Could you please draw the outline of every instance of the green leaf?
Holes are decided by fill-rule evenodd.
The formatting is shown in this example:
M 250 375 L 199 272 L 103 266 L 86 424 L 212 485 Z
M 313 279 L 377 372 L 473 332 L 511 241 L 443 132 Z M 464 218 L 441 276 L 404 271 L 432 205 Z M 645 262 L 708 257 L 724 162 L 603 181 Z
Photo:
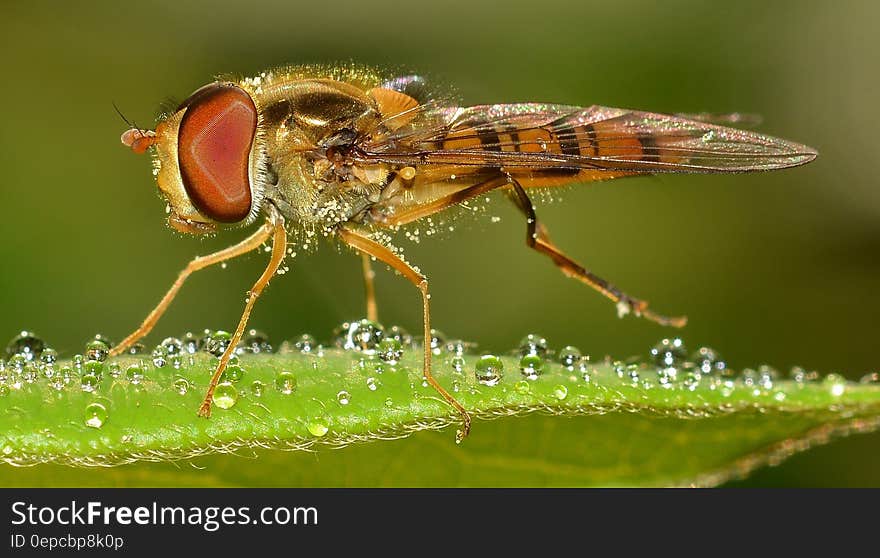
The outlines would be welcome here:
M 478 363 L 480 356 L 441 354 L 435 357 L 435 375 L 476 418 L 471 436 L 457 446 L 453 433 L 460 419 L 422 380 L 419 349 L 408 349 L 398 365 L 356 352 L 325 349 L 320 356 L 289 351 L 268 355 L 241 355 L 235 381 L 223 385 L 211 419 L 198 418 L 195 413 L 217 359 L 205 353 L 180 357 L 181 367 L 152 365 L 147 357 L 130 356 L 78 369 L 65 362 L 46 367 L 29 365 L 17 372 L 7 364 L 5 384 L 0 385 L 0 454 L 6 463 L 34 467 L 0 467 L 1 485 L 157 486 L 523 486 L 714 485 L 842 434 L 874 430 L 880 420 L 880 385 L 850 383 L 835 375 L 814 381 L 779 380 L 765 370 L 737 375 L 698 374 L 699 368 L 678 363 L 674 369 L 658 369 L 655 364 L 575 361 L 571 368 L 545 359 L 540 376 L 530 380 L 521 373 L 519 356 Z M 502 363 L 501 379 L 495 386 L 478 383 L 475 370 L 488 377 Z M 82 389 L 84 371 L 100 377 L 93 392 Z M 88 466 L 119 466 L 97 470 Z

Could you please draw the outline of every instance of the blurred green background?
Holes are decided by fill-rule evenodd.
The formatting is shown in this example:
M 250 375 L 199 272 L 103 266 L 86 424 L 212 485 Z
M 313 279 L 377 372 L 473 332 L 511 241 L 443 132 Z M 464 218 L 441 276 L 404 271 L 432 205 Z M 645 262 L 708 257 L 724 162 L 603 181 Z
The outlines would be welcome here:
M 556 242 L 580 261 L 662 312 L 687 314 L 691 321 L 682 334 L 689 347 L 715 346 L 736 369 L 766 363 L 785 371 L 793 365 L 856 377 L 879 367 L 880 194 L 875 171 L 880 4 L 872 2 L 564 2 L 541 1 L 404 3 L 389 1 L 284 2 L 4 2 L 0 8 L 3 86 L 0 90 L 0 208 L 0 338 L 10 338 L 23 328 L 34 329 L 67 357 L 98 331 L 118 340 L 138 324 L 190 257 L 228 244 L 242 235 L 236 231 L 208 240 L 181 237 L 168 231 L 147 160 L 127 152 L 117 140 L 124 128 L 111 103 L 142 126 L 151 125 L 159 102 L 169 96 L 181 99 L 220 72 L 251 74 L 279 64 L 349 60 L 420 73 L 454 88 L 467 104 L 526 101 L 611 105 L 663 112 L 756 112 L 765 116 L 761 130 L 816 147 L 821 157 L 808 167 L 761 175 L 651 177 L 569 188 L 561 202 L 538 207 Z M 407 246 L 409 257 L 432 277 L 434 324 L 449 335 L 476 341 L 486 350 L 511 349 L 526 332 L 542 332 L 555 347 L 571 343 L 596 356 L 639 354 L 672 331 L 638 319 L 617 319 L 613 306 L 589 289 L 562 276 L 548 261 L 524 247 L 524 223 L 510 203 L 498 198 L 491 214 L 441 239 Z M 325 340 L 336 323 L 364 314 L 359 259 L 326 245 L 320 252 L 295 259 L 290 274 L 273 282 L 251 321 L 278 341 L 308 331 Z M 193 278 L 149 341 L 207 327 L 232 328 L 240 313 L 243 294 L 262 268 L 264 257 L 254 256 Z M 760 472 L 738 485 L 880 485 L 880 434 L 841 440 Z M 378 289 L 381 321 L 419 330 L 420 306 L 417 293 L 401 279 L 380 270 Z

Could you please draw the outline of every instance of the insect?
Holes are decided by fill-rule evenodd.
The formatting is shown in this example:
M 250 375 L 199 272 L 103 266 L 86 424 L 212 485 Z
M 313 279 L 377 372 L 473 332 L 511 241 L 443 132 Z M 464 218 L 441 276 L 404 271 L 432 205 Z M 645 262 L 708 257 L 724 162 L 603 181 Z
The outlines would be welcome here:
M 655 173 L 734 173 L 780 169 L 808 163 L 818 155 L 813 148 L 765 135 L 717 125 L 709 115 L 679 116 L 596 106 L 585 107 L 532 103 L 461 107 L 431 95 L 424 79 L 415 76 L 389 77 L 369 68 L 305 66 L 280 69 L 245 79 L 220 79 L 197 90 L 174 111 L 161 118 L 154 131 L 133 127 L 122 134 L 122 142 L 137 153 L 151 150 L 159 189 L 168 204 L 168 225 L 184 233 L 203 234 L 260 223 L 253 234 L 224 250 L 192 260 L 142 324 L 111 351 L 118 355 L 151 331 L 190 274 L 271 244 L 271 255 L 264 271 L 249 291 L 240 321 L 212 377 L 198 414 L 207 418 L 211 413 L 214 390 L 244 331 L 255 303 L 287 257 L 289 232 L 303 229 L 337 239 L 363 255 L 368 319 L 377 319 L 370 260 L 382 261 L 416 286 L 422 295 L 425 339 L 431 339 L 429 283 L 425 275 L 401 256 L 384 234 L 494 190 L 504 190 L 525 216 L 527 246 L 545 255 L 566 275 L 585 283 L 615 303 L 620 314 L 632 313 L 663 325 L 684 326 L 685 318 L 663 316 L 577 263 L 551 241 L 547 230 L 536 214 L 529 190 Z M 431 374 L 431 346 L 424 345 L 424 377 L 462 417 L 459 439 L 471 429 L 467 411 Z M 737 115 L 721 116 L 718 122 L 736 122 Z

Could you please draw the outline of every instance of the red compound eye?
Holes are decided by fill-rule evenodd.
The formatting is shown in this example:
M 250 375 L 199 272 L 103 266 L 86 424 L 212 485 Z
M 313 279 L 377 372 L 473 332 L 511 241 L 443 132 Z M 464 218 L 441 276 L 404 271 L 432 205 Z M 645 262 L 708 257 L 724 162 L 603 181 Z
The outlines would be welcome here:
M 250 211 L 252 200 L 249 178 L 249 158 L 257 122 L 256 108 L 249 94 L 237 86 L 229 84 L 213 84 L 197 90 L 182 106 L 187 107 L 179 127 L 178 138 L 178 156 L 181 175 L 186 190 L 193 203 L 202 214 L 215 221 L 229 223 L 241 221 L 247 217 Z

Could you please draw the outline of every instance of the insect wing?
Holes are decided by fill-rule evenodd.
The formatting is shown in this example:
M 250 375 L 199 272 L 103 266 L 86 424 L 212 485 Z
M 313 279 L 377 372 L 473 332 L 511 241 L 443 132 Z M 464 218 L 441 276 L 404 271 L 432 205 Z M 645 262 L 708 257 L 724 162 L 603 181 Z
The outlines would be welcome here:
M 414 109 L 418 114 L 391 134 L 372 138 L 361 144 L 359 157 L 407 165 L 458 165 L 502 168 L 511 173 L 552 169 L 585 169 L 634 173 L 696 173 L 743 172 L 779 169 L 804 164 L 814 159 L 817 153 L 812 148 L 770 136 L 676 116 L 598 106 L 583 108 L 561 105 L 526 103 L 463 108 L 422 105 Z

